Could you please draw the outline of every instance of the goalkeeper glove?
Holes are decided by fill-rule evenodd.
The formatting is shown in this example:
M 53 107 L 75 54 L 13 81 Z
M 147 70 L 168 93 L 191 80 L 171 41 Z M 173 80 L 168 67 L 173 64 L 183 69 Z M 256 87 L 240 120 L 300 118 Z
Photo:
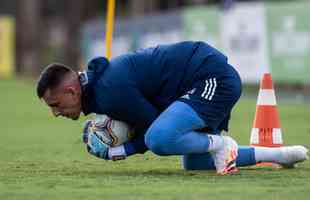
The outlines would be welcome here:
M 83 141 L 86 145 L 87 146 L 87 150 L 90 154 L 102 159 L 108 160 L 109 159 L 108 155 L 108 151 L 109 147 L 104 143 L 100 140 L 96 133 L 93 132 L 91 128 L 92 124 L 92 121 L 87 121 L 85 124 L 83 131 Z

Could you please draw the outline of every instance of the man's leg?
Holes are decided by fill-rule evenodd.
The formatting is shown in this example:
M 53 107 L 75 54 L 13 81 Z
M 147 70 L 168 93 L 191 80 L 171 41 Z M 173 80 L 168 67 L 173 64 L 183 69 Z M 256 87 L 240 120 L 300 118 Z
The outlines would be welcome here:
M 249 166 L 254 165 L 261 162 L 271 162 L 279 164 L 285 167 L 293 167 L 295 163 L 301 162 L 308 159 L 308 149 L 302 146 L 292 146 L 275 148 L 261 147 L 239 146 L 238 150 L 237 167 Z M 212 156 L 208 153 L 203 154 L 197 154 L 187 155 L 183 156 L 183 163 L 184 169 L 189 170 L 211 170 L 215 169 L 214 162 Z
M 223 175 L 233 173 L 237 171 L 236 164 L 237 151 L 238 145 L 232 138 L 225 136 L 213 135 L 196 131 L 194 131 L 206 127 L 204 122 L 190 106 L 183 102 L 176 101 L 165 110 L 152 124 L 145 136 L 145 142 L 147 147 L 153 152 L 158 155 L 176 155 L 199 154 L 209 152 L 211 152 L 213 157 L 216 168 L 218 173 Z
M 205 133 L 194 131 L 203 128 L 206 126 L 204 122 L 192 108 L 186 104 L 178 101 L 174 103 L 166 110 L 156 119 L 148 130 L 145 136 L 145 142 L 149 149 L 153 151 L 155 154 L 162 155 L 183 155 L 190 154 L 205 153 L 211 150 L 216 150 L 223 147 L 223 139 L 221 136 L 213 135 L 209 135 Z M 212 144 L 209 142 L 212 141 Z

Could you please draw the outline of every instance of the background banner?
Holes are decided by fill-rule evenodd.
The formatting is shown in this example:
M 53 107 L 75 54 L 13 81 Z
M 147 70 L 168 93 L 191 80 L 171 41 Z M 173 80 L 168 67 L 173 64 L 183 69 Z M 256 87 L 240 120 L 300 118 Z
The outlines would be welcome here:
M 184 39 L 187 40 L 199 40 L 207 42 L 213 46 L 219 48 L 220 48 L 221 43 L 220 42 L 220 30 L 219 32 L 220 24 L 219 18 L 220 16 L 220 12 L 216 9 L 213 7 L 191 7 L 193 8 L 188 8 L 183 11 L 182 14 L 182 18 L 184 26 L 183 25 L 183 30 Z
M 267 43 L 266 30 L 264 6 L 262 3 L 243 3 L 233 7 L 225 12 L 221 12 L 220 24 L 221 26 L 221 42 L 223 49 L 229 60 L 229 63 L 233 65 L 239 72 L 243 82 L 254 83 L 258 82 L 262 76 L 262 74 L 268 72 L 269 68 L 267 50 Z
M 309 6 L 310 8 L 310 2 L 294 2 L 276 3 L 253 2 L 249 3 L 237 3 L 230 9 L 222 10 L 216 7 L 198 6 L 200 7 L 189 7 L 184 9 L 179 12 L 167 13 L 151 16 L 144 18 L 135 18 L 127 20 L 117 20 L 113 42 L 113 57 L 139 48 L 143 48 L 159 44 L 171 43 L 183 40 L 200 40 L 208 43 L 224 52 L 228 57 L 229 61 L 239 72 L 244 83 L 259 83 L 263 73 L 271 72 L 273 77 L 274 82 L 310 84 L 310 25 L 307 21 L 310 17 Z M 85 26 L 84 31 L 82 44 L 86 61 L 95 56 L 104 55 L 103 27 L 101 22 L 92 22 Z
M 270 54 L 269 54 L 271 63 L 270 64 L 272 73 L 274 80 L 281 82 L 310 83 L 310 25 L 309 21 L 310 17 L 310 4 L 305 1 L 304 3 L 266 4 L 268 38 L 269 48 Z

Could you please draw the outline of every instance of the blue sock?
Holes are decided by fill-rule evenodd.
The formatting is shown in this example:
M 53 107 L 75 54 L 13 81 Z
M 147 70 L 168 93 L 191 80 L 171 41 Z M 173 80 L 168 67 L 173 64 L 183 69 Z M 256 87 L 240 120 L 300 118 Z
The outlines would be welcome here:
M 184 155 L 183 158 L 183 165 L 184 169 L 189 170 L 211 170 L 215 169 L 213 159 L 210 153 L 205 153 L 203 154 L 198 154 Z M 253 147 L 245 146 L 239 146 L 238 152 L 237 165 L 238 167 L 255 165 L 256 164 L 254 148 Z

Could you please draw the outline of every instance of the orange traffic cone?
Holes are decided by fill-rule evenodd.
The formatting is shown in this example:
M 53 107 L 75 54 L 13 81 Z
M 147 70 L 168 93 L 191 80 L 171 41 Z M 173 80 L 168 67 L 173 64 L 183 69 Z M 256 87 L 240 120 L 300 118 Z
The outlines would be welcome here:
M 269 73 L 265 73 L 262 79 L 260 84 L 260 88 L 258 96 L 255 118 L 253 123 L 253 127 L 251 132 L 250 145 L 256 146 L 267 147 L 278 147 L 283 146 L 282 136 L 279 117 L 277 107 L 275 94 L 271 75 Z M 264 163 L 259 166 L 268 166 L 273 165 L 269 163 Z

